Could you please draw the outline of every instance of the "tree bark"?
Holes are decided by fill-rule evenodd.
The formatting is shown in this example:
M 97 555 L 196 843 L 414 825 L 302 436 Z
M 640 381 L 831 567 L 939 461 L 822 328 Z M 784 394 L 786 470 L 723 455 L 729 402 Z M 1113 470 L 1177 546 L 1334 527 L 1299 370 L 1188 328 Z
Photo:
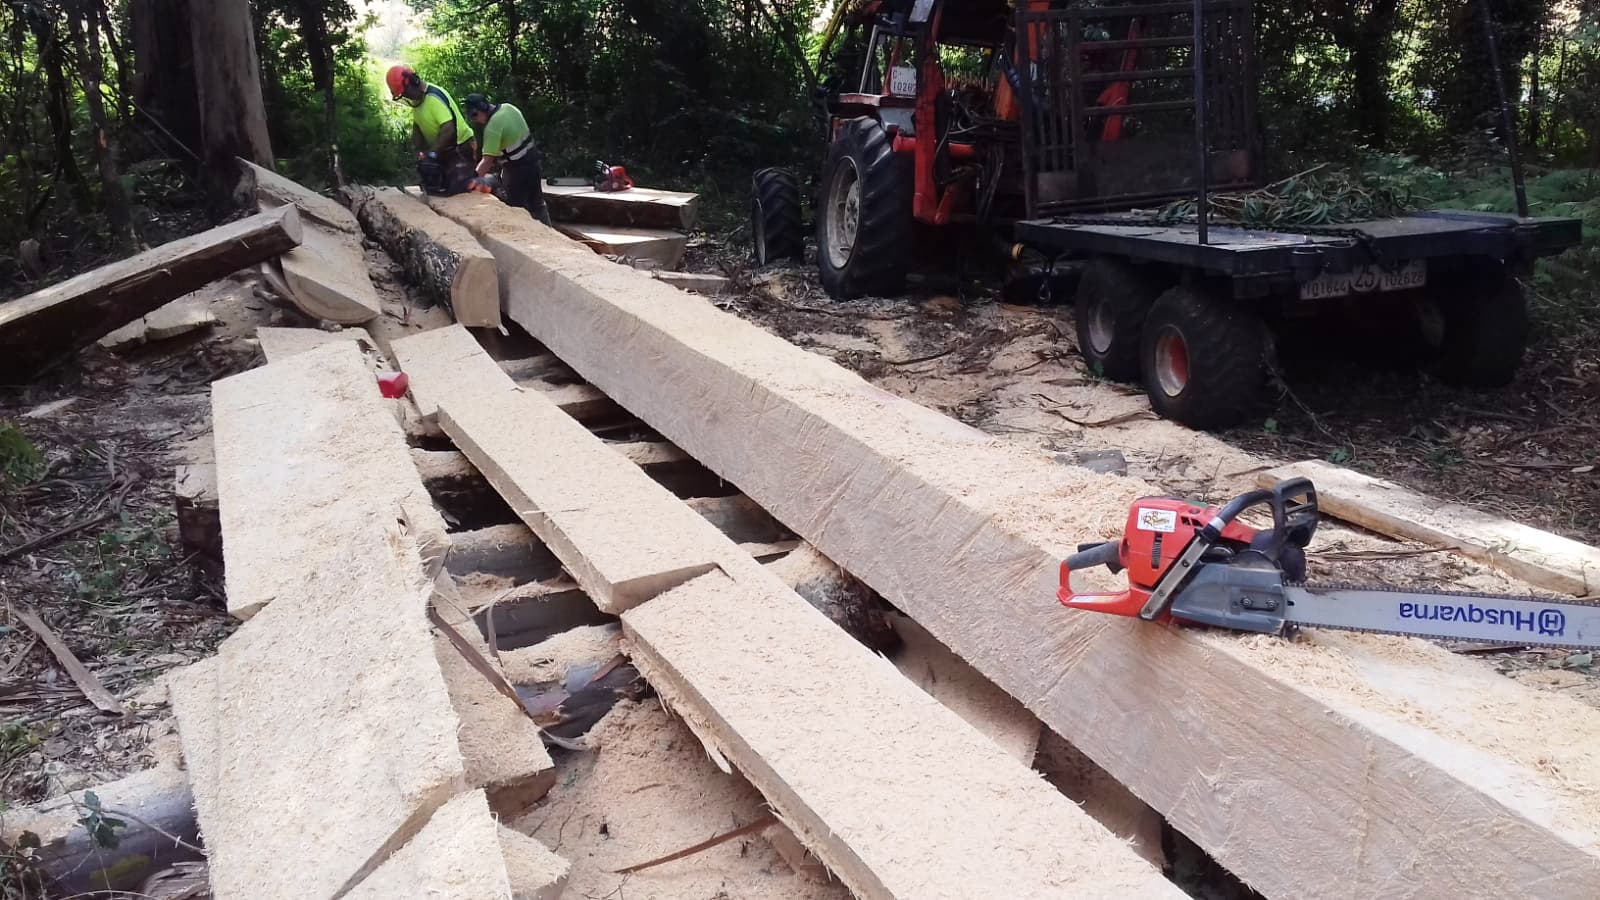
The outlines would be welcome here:
M 28 377 L 58 359 L 151 312 L 170 301 L 239 270 L 283 254 L 300 245 L 304 234 L 297 209 L 289 207 L 260 214 L 175 241 L 80 275 L 0 306 L 0 377 Z
M 29 16 L 29 25 L 37 44 L 41 67 L 45 73 L 47 93 L 45 111 L 52 130 L 57 169 L 72 188 L 75 205 L 80 212 L 87 212 L 92 208 L 87 184 L 76 159 L 76 152 L 72 142 L 73 130 L 71 117 L 73 104 L 67 81 L 68 59 L 63 50 L 63 42 L 53 23 L 43 16 Z
M 507 87 L 511 97 L 517 98 L 514 102 L 523 103 L 520 91 L 520 54 L 518 43 L 522 28 L 522 22 L 517 0 L 503 0 L 502 4 L 506 20 L 509 73 Z
M 313 78 L 313 86 L 322 92 L 324 101 L 324 129 L 328 151 L 330 180 L 337 187 L 343 187 L 344 181 L 339 155 L 336 98 L 336 68 L 323 5 L 317 0 L 296 0 L 300 28 Z
M 131 0 L 130 7 L 134 68 L 131 90 L 136 109 L 151 120 L 193 160 L 200 160 L 199 111 L 186 0 Z
M 101 89 L 103 66 L 99 25 L 100 0 L 88 0 L 69 15 L 69 28 L 79 59 L 81 79 L 94 136 L 94 147 L 104 203 L 114 244 L 120 249 L 132 248 L 134 242 L 127 197 L 123 189 L 117 162 L 117 146 L 111 137 L 107 125 Z
M 1544 24 L 1542 20 L 1535 24 L 1535 30 L 1529 63 L 1529 94 L 1527 106 L 1527 126 L 1525 140 L 1527 150 L 1535 153 L 1538 149 L 1542 133 L 1544 105 L 1541 78 L 1541 55 L 1543 48 Z
M 248 0 L 191 0 L 188 5 L 202 141 L 202 156 L 211 204 L 215 214 L 249 205 L 248 191 L 241 191 L 242 173 L 238 163 L 239 157 L 269 168 L 274 164 L 261 86 L 260 68 Z

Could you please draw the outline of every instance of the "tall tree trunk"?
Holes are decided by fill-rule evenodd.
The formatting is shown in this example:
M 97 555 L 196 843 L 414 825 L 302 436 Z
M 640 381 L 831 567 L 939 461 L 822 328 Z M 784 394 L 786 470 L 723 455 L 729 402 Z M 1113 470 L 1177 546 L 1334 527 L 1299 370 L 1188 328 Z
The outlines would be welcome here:
M 199 111 L 186 0 L 130 0 L 130 11 L 134 64 L 131 88 L 134 103 L 138 112 L 157 124 L 157 129 L 179 145 L 184 155 L 198 163 L 200 159 Z
M 53 21 L 43 15 L 29 15 L 29 26 L 35 38 L 40 61 L 46 80 L 45 112 L 51 127 L 57 169 L 71 188 L 77 210 L 87 213 L 91 207 L 88 186 L 76 159 L 76 151 L 73 145 L 72 98 L 68 83 L 68 61 L 62 39 Z
M 1535 24 L 1535 31 L 1529 63 L 1529 95 L 1527 107 L 1527 125 L 1525 139 L 1526 149 L 1531 152 L 1537 151 L 1541 140 L 1543 120 L 1543 98 L 1541 80 L 1541 53 L 1543 49 L 1544 24 L 1542 20 Z
M 336 98 L 336 71 L 334 55 L 328 33 L 326 17 L 321 3 L 316 0 L 296 0 L 301 33 L 311 67 L 314 87 L 322 92 L 324 103 L 324 127 L 329 159 L 329 176 L 332 183 L 342 188 L 344 181 L 339 155 Z
M 521 68 L 519 42 L 522 30 L 522 22 L 517 0 L 503 0 L 502 5 L 506 21 L 509 74 L 506 87 L 514 103 L 524 103 L 520 90 L 520 76 Z
M 261 87 L 260 69 L 248 0 L 190 0 L 188 5 L 202 141 L 202 156 L 211 204 L 215 213 L 248 205 L 250 199 L 240 189 L 244 175 L 237 163 L 238 157 L 271 169 L 274 164 Z
M 1334 33 L 1335 42 L 1348 53 L 1352 76 L 1355 112 L 1358 122 L 1370 144 L 1377 149 L 1386 149 L 1390 116 L 1389 65 L 1399 2 L 1395 0 L 1375 0 L 1359 20 L 1352 9 L 1347 9 Z
M 118 118 L 125 128 L 133 119 L 131 83 L 132 73 L 132 63 L 124 45 L 117 37 L 117 30 L 113 25 L 108 11 L 101 5 L 100 14 L 100 24 L 102 33 L 116 63 L 117 103 Z
M 85 0 L 69 16 L 69 27 L 79 59 L 81 79 L 94 136 L 94 144 L 103 198 L 114 243 L 121 249 L 131 249 L 134 243 L 127 197 L 124 193 L 116 158 L 116 146 L 108 130 L 101 89 L 103 66 L 99 20 L 100 0 Z

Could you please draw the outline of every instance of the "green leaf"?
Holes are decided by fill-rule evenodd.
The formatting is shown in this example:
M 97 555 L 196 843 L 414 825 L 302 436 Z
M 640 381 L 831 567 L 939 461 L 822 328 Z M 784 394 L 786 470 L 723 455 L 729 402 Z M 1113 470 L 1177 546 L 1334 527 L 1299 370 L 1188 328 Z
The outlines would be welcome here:
M 1268 418 L 1263 425 L 1264 432 L 1268 434 L 1278 434 L 1280 430 L 1279 422 L 1274 418 Z
M 1352 451 L 1342 447 L 1333 449 L 1327 456 L 1327 461 L 1336 464 L 1341 464 L 1350 461 L 1353 457 Z

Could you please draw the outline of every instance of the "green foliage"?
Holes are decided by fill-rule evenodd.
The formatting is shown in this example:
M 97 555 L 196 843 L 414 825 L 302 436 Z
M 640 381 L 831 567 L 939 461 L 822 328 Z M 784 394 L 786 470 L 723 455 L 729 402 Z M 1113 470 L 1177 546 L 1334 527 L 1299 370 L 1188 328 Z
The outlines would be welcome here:
M 12 489 L 26 485 L 36 480 L 44 474 L 46 466 L 43 456 L 34 443 L 13 422 L 0 420 L 0 487 Z
M 1384 178 L 1361 170 L 1323 169 L 1298 174 L 1257 190 L 1244 193 L 1216 194 L 1208 198 L 1210 212 L 1220 220 L 1256 227 L 1273 228 L 1323 227 L 1396 216 L 1423 204 L 1400 180 Z M 1159 210 L 1158 218 L 1167 221 L 1188 221 L 1196 218 L 1197 208 L 1195 200 L 1187 199 L 1168 204 Z
M 115 606 L 123 601 L 123 585 L 128 576 L 169 558 L 172 553 L 159 530 L 168 518 L 163 516 L 150 523 L 138 523 L 124 516 L 115 527 L 99 534 L 92 544 L 72 552 L 73 573 L 78 599 L 86 604 L 104 607 Z
M 119 831 L 125 829 L 127 824 L 124 820 L 108 815 L 102 807 L 96 792 L 86 790 L 81 801 L 81 808 L 87 812 L 77 820 L 86 829 L 96 846 L 105 849 L 114 849 L 119 845 L 121 838 Z
M 402 56 L 425 78 L 459 96 L 478 91 L 515 104 L 525 113 L 545 155 L 547 174 L 585 174 L 596 158 L 628 166 L 631 172 L 668 187 L 692 187 L 734 172 L 741 197 L 754 167 L 809 160 L 816 147 L 808 141 L 808 109 L 800 49 L 814 11 L 811 0 L 755 5 L 727 0 L 575 0 L 553 3 L 413 0 L 433 38 L 413 45 Z

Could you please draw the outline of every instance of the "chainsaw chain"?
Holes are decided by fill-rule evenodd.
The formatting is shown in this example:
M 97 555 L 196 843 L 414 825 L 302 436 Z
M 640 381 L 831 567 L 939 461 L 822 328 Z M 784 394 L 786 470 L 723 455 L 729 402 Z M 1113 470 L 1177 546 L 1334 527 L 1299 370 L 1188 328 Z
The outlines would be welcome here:
M 1530 602 L 1561 606 L 1600 607 L 1600 599 L 1475 592 L 1469 594 L 1440 589 L 1343 584 L 1314 584 L 1296 582 L 1286 583 L 1285 587 L 1322 592 L 1352 591 L 1474 598 Z M 1290 623 L 1292 627 L 1319 630 L 1337 630 L 1342 632 L 1410 637 L 1460 644 L 1483 643 L 1453 635 L 1444 635 L 1408 630 L 1387 630 L 1323 624 L 1305 625 Z M 1569 649 L 1573 644 L 1532 639 L 1504 642 L 1509 646 Z

